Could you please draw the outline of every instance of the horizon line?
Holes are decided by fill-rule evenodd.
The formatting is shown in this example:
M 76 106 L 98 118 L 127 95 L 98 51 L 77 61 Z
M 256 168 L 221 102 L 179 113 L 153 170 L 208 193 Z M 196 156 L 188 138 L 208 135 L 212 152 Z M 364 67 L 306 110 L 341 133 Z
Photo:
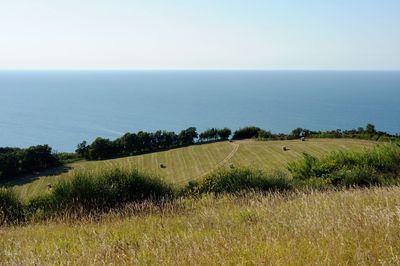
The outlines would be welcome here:
M 400 68 L 377 69 L 373 68 L 60 68 L 0 68 L 0 71 L 355 71 L 359 72 L 364 71 L 400 71 Z

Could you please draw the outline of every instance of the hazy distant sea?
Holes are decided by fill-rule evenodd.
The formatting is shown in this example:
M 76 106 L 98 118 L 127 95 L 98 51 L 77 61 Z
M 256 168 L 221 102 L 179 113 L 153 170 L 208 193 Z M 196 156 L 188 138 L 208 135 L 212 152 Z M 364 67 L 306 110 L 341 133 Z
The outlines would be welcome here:
M 107 137 L 113 139 L 128 131 L 133 132 L 141 130 L 152 131 L 159 129 L 178 131 L 189 126 L 196 126 L 200 131 L 210 127 L 229 127 L 233 129 L 248 125 L 255 125 L 277 132 L 288 132 L 295 127 L 302 127 L 312 129 L 344 129 L 362 126 L 369 122 L 374 123 L 378 129 L 400 134 L 400 71 L 390 71 L 251 71 L 0 71 L 0 146 L 13 146 L 24 147 L 37 144 L 49 144 L 59 151 L 73 151 L 78 143 L 84 140 L 91 141 L 98 136 Z

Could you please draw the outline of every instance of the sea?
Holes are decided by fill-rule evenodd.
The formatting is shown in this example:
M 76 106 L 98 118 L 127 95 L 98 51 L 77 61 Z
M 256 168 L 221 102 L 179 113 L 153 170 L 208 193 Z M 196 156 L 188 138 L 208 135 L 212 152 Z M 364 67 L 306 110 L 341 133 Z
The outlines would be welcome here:
M 200 131 L 213 127 L 228 127 L 234 130 L 241 127 L 253 125 L 278 133 L 288 133 L 294 128 L 299 127 L 315 130 L 349 129 L 364 126 L 368 123 L 374 123 L 377 129 L 395 134 L 400 133 L 400 71 L 273 71 L 229 70 L 94 70 L 7 71 L 0 71 L 0 146 L 23 147 L 41 144 L 49 144 L 56 152 L 74 151 L 77 144 L 84 140 L 91 142 L 98 136 L 113 139 L 127 132 L 166 130 L 178 132 L 187 127 L 194 126 Z

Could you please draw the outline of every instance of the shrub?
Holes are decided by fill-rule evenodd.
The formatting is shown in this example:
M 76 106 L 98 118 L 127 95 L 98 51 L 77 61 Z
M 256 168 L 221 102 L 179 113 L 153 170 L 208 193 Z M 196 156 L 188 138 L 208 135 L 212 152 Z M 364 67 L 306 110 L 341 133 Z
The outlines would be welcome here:
M 148 175 L 142 174 L 135 170 L 128 170 L 124 171 L 117 169 L 103 171 L 102 173 L 84 172 L 78 172 L 74 174 L 73 178 L 67 181 L 61 182 L 55 186 L 49 198 L 42 198 L 36 199 L 35 204 L 31 204 L 32 209 L 38 209 L 42 208 L 54 210 L 77 209 L 93 212 L 105 210 L 115 207 L 121 206 L 125 203 L 147 200 L 157 201 L 174 197 L 175 192 L 171 185 L 156 177 Z
M 237 169 L 224 170 L 217 172 L 206 177 L 202 180 L 198 182 L 191 182 L 186 188 L 186 194 L 218 193 L 233 193 L 245 190 L 270 191 L 279 191 L 286 190 L 291 188 L 290 180 L 284 173 L 278 172 L 273 175 L 270 175 L 260 170 L 254 170 L 246 168 L 235 168 Z
M 360 186 L 362 187 L 367 186 L 380 185 L 385 183 L 385 178 L 381 175 L 378 174 L 374 168 L 367 166 L 356 166 L 352 168 L 344 168 L 339 170 L 331 175 L 331 179 L 333 184 L 337 186 L 343 186 L 347 187 L 356 186 Z
M 303 153 L 303 160 L 294 162 L 288 164 L 288 170 L 292 173 L 293 177 L 294 178 L 303 180 L 308 178 L 312 176 L 314 176 L 314 169 L 317 159 L 317 158 L 313 156 L 306 153 Z
M 71 153 L 64 152 L 60 153 L 57 153 L 56 156 L 60 162 L 60 163 L 65 164 L 73 163 L 74 162 L 78 161 L 82 159 L 78 153 Z
M 23 221 L 24 219 L 24 207 L 22 203 L 18 197 L 16 196 L 15 192 L 9 189 L 0 188 L 0 225 L 13 224 L 15 224 Z
M 292 174 L 294 179 L 301 180 L 306 180 L 310 178 L 318 178 L 329 179 L 332 184 L 338 186 L 366 186 L 384 184 L 398 177 L 398 171 L 400 168 L 400 147 L 392 144 L 380 145 L 370 149 L 366 149 L 362 151 L 358 151 L 334 152 L 320 159 L 318 159 L 308 154 L 304 154 L 303 160 L 289 164 L 288 169 Z
M 37 196 L 29 200 L 29 201 L 26 207 L 26 219 L 30 221 L 37 219 L 39 220 L 47 217 L 45 216 L 52 213 L 57 210 L 55 208 L 56 206 L 54 197 L 50 194 L 46 194 L 44 195 Z

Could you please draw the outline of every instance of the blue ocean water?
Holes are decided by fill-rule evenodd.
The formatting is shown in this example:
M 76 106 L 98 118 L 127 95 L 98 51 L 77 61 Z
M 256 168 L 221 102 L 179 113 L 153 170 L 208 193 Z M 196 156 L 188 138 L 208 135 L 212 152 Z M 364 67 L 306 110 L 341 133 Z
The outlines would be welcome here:
M 0 71 L 0 146 L 13 146 L 22 147 L 47 143 L 59 151 L 73 151 L 78 143 L 84 140 L 91 141 L 98 136 L 115 138 L 128 131 L 133 132 L 141 130 L 152 131 L 159 129 L 178 131 L 189 126 L 196 126 L 200 131 L 210 127 L 229 127 L 233 129 L 248 125 L 255 125 L 277 132 L 287 132 L 296 127 L 301 127 L 318 130 L 356 128 L 370 122 L 375 124 L 378 129 L 394 133 L 400 133 L 400 71 L 143 71 Z

